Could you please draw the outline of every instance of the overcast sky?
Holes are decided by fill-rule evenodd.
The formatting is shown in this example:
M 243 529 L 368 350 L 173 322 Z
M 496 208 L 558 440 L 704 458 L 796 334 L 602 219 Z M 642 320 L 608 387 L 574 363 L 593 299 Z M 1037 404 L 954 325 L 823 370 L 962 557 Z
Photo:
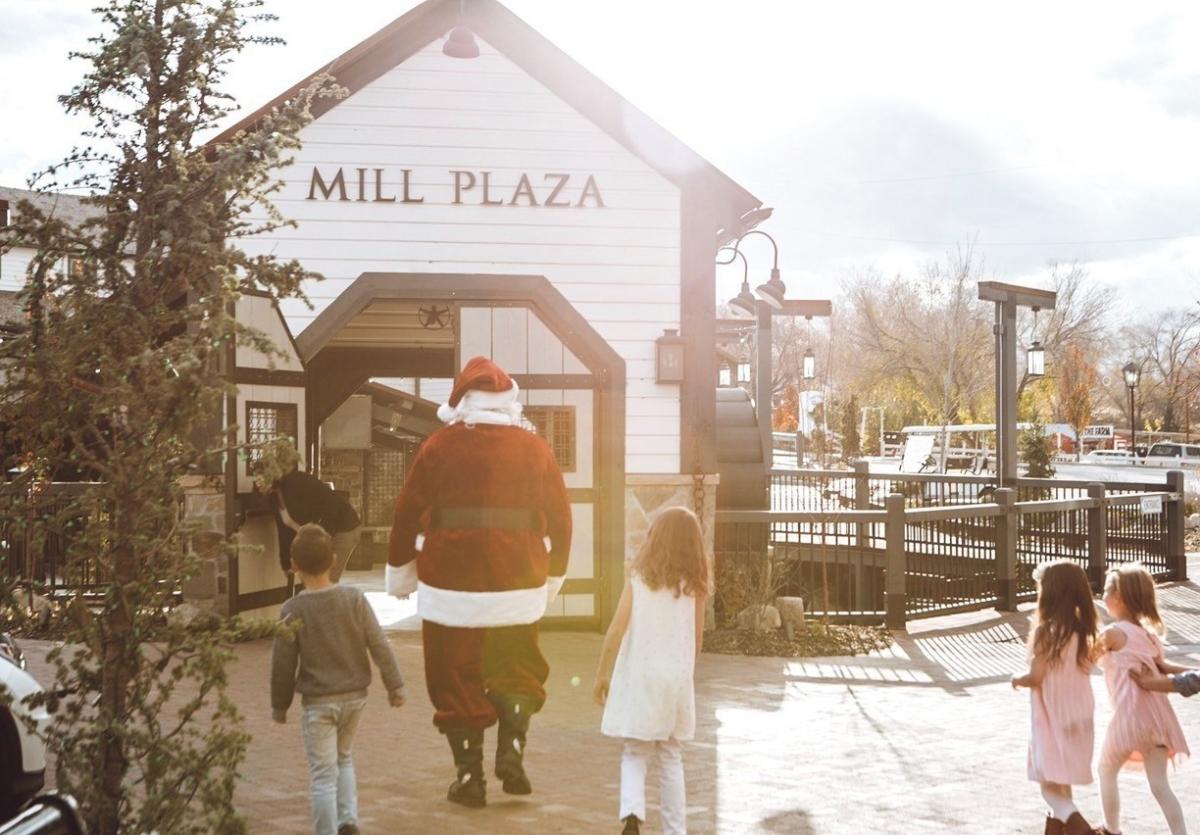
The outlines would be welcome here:
M 974 245 L 994 280 L 1038 283 L 1049 260 L 1084 262 L 1132 308 L 1187 304 L 1200 296 L 1200 17 L 1197 4 L 1133 3 L 795 3 L 782 0 L 507 0 L 507 5 L 578 61 L 776 210 L 764 228 L 780 239 L 782 274 L 792 297 L 829 296 L 848 270 L 872 264 L 885 272 L 907 272 L 957 246 Z M 0 185 L 21 186 L 33 170 L 64 155 L 80 130 L 62 116 L 54 99 L 79 77 L 80 67 L 65 58 L 93 30 L 89 0 L 0 0 Z M 269 0 L 288 46 L 249 52 L 231 80 L 232 92 L 251 110 L 416 4 L 411 0 Z M 770 247 L 751 251 L 754 283 L 766 277 Z M 721 296 L 734 294 L 741 269 L 721 272 Z

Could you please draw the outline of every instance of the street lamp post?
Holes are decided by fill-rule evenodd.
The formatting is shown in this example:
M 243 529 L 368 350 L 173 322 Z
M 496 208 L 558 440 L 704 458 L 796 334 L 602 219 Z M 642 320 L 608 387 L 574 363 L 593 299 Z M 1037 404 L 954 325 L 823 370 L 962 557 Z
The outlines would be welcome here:
M 1129 407 L 1131 431 L 1131 450 L 1136 461 L 1137 454 L 1136 435 L 1135 392 L 1140 380 L 1140 367 L 1133 362 L 1129 362 L 1122 369 L 1125 381 L 1129 394 Z
M 743 281 L 738 296 L 730 301 L 730 306 L 737 310 L 749 313 L 755 317 L 757 365 L 755 383 L 755 405 L 764 460 L 769 468 L 773 462 L 772 408 L 772 378 L 773 317 L 778 316 L 802 316 L 810 320 L 814 316 L 831 316 L 831 302 L 827 300 L 789 300 L 784 298 L 786 287 L 780 277 L 777 242 L 767 233 L 756 228 L 741 234 L 731 246 L 723 247 L 719 252 L 732 252 L 728 260 L 716 262 L 722 265 L 731 263 L 739 256 L 743 262 Z M 755 289 L 757 300 L 749 293 L 748 272 L 748 261 L 740 249 L 741 242 L 750 235 L 760 235 L 767 238 L 773 246 L 773 263 L 769 280 Z M 815 356 L 810 363 L 806 355 L 804 373 L 815 372 Z
M 1056 302 L 1056 292 L 989 281 L 978 283 L 978 299 L 995 303 L 996 375 L 997 478 L 999 487 L 1012 488 L 1017 485 L 1017 337 L 1016 323 L 1018 307 L 1025 307 L 1037 310 L 1054 310 Z M 1040 343 L 1035 343 L 1035 355 L 1026 362 L 1041 364 L 1036 370 L 1044 372 Z

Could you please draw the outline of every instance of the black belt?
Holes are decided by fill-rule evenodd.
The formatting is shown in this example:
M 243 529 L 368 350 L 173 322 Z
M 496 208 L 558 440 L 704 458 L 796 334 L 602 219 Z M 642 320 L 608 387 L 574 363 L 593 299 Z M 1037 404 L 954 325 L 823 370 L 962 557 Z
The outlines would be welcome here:
M 540 532 L 542 528 L 541 513 L 527 509 L 509 508 L 455 507 L 434 509 L 431 516 L 431 529 L 484 529 Z

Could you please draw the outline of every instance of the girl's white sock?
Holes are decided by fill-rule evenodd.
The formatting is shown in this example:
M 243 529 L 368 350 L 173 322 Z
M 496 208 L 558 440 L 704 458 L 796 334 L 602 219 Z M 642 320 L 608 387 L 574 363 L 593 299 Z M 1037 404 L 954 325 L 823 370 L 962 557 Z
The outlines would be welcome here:
M 1064 822 L 1074 813 L 1078 810 L 1072 799 L 1069 787 L 1051 783 L 1042 783 L 1040 786 L 1043 797 L 1050 809 L 1054 819 Z

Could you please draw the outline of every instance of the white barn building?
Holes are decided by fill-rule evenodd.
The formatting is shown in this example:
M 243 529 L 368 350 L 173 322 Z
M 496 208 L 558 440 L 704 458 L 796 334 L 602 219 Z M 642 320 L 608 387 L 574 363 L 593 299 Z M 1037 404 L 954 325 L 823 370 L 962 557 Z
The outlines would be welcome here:
M 240 348 L 230 370 L 241 391 L 226 413 L 247 441 L 288 429 L 297 436 L 306 465 L 320 470 L 323 426 L 366 381 L 379 378 L 435 403 L 443 400 L 458 369 L 473 355 L 489 355 L 517 379 L 531 421 L 556 450 L 570 491 L 576 528 L 566 583 L 553 615 L 564 624 L 587 628 L 607 621 L 622 587 L 624 559 L 660 506 L 700 503 L 711 538 L 715 481 L 715 257 L 718 246 L 748 229 L 741 219 L 761 203 L 551 44 L 495 0 L 427 0 L 212 140 L 254 129 L 261 116 L 324 71 L 349 90 L 347 98 L 319 101 L 275 203 L 298 226 L 245 242 L 248 251 L 296 259 L 325 278 L 304 288 L 314 307 L 247 294 L 238 305 L 238 316 L 272 335 L 286 357 L 273 363 Z M 245 544 L 238 558 L 185 588 L 193 597 L 214 597 L 226 611 L 270 611 L 291 593 L 279 568 L 273 522 L 254 492 L 242 458 L 231 455 L 224 474 L 225 530 Z M 682 337 L 682 382 L 663 382 L 655 356 L 661 342 L 677 351 Z M 462 24 L 474 34 L 478 57 L 452 57 L 443 51 L 448 32 Z M 8 254 L 0 284 L 19 266 Z

